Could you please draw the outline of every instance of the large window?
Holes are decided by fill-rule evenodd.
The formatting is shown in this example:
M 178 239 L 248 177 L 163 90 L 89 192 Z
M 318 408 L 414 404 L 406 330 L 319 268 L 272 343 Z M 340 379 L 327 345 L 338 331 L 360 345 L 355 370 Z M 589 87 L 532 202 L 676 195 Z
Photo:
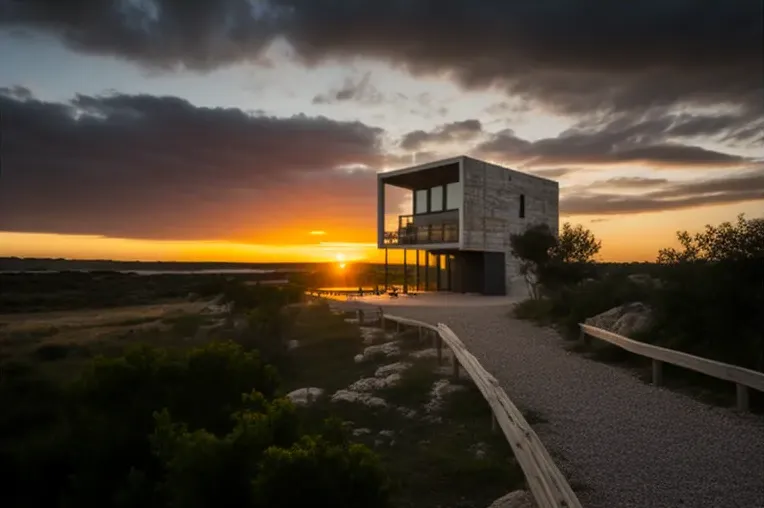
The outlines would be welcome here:
M 415 191 L 414 214 L 423 214 L 428 212 L 428 192 L 429 191 L 426 189 Z
M 446 209 L 449 210 L 458 209 L 460 205 L 462 197 L 462 189 L 461 182 L 455 182 L 449 183 L 446 187 Z
M 430 189 L 430 212 L 439 212 L 443 210 L 444 199 L 443 192 L 444 189 L 443 186 L 437 186 Z

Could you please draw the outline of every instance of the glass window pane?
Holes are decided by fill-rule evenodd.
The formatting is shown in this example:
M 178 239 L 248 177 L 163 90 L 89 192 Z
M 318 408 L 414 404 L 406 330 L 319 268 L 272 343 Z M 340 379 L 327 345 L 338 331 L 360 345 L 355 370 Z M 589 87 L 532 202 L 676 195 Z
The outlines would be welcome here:
M 430 196 L 431 201 L 430 206 L 430 212 L 438 212 L 443 210 L 443 186 L 436 186 L 431 189 Z
M 461 198 L 462 190 L 461 182 L 455 182 L 447 185 L 446 190 L 446 209 L 451 210 L 458 209 L 461 203 L 462 197 Z
M 422 190 L 417 190 L 415 194 L 415 201 L 414 214 L 420 214 L 427 213 L 427 190 L 426 189 Z

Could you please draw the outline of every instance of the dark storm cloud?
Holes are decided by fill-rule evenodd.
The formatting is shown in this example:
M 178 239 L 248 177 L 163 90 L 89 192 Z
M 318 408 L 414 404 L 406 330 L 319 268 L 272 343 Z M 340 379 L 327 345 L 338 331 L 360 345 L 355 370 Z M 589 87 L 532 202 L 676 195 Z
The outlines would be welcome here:
M 481 122 L 479 120 L 472 119 L 461 121 L 453 122 L 441 125 L 430 131 L 417 130 L 408 133 L 403 136 L 400 142 L 400 147 L 405 150 L 418 150 L 428 144 L 443 144 L 456 141 L 466 141 L 474 138 L 480 135 L 483 131 Z
M 0 230 L 94 234 L 147 238 L 229 238 L 261 234 L 269 228 L 301 221 L 306 217 L 329 220 L 345 214 L 354 225 L 373 212 L 374 172 L 347 172 L 334 168 L 355 164 L 377 165 L 383 160 L 378 147 L 383 131 L 357 122 L 338 122 L 322 117 L 297 116 L 280 118 L 250 115 L 238 109 L 200 108 L 178 98 L 141 95 L 78 96 L 66 104 L 34 100 L 28 92 L 18 88 L 0 90 L 0 109 L 3 123 L 2 180 L 0 187 Z
M 657 166 L 682 167 L 699 166 L 736 166 L 750 162 L 745 157 L 716 151 L 688 144 L 682 144 L 672 140 L 670 136 L 660 135 L 656 132 L 635 134 L 628 129 L 613 129 L 601 125 L 598 129 L 587 129 L 579 128 L 566 131 L 554 138 L 547 138 L 531 141 L 520 138 L 510 128 L 491 135 L 487 140 L 472 148 L 472 153 L 478 156 L 521 163 L 528 166 L 580 164 L 603 165 L 626 163 L 645 163 Z
M 733 177 L 703 180 L 696 182 L 674 183 L 663 186 L 659 189 L 638 195 L 631 195 L 587 192 L 578 190 L 569 193 L 561 199 L 561 213 L 565 215 L 606 215 L 629 214 L 684 209 L 719 204 L 729 204 L 764 200 L 764 167 Z
M 275 38 L 284 37 L 295 47 L 296 57 L 313 64 L 326 58 L 368 56 L 399 63 L 414 73 L 446 73 L 468 88 L 499 86 L 516 95 L 568 113 L 590 113 L 596 110 L 636 111 L 678 103 L 701 104 L 731 103 L 762 111 L 762 16 L 760 0 L 645 0 L 637 2 L 605 2 L 590 0 L 510 1 L 506 0 L 413 0 L 394 2 L 359 2 L 355 0 L 167 0 L 111 2 L 100 0 L 0 0 L 0 18 L 7 27 L 38 29 L 56 35 L 69 46 L 83 52 L 114 55 L 158 69 L 183 67 L 204 71 L 244 60 L 255 61 Z

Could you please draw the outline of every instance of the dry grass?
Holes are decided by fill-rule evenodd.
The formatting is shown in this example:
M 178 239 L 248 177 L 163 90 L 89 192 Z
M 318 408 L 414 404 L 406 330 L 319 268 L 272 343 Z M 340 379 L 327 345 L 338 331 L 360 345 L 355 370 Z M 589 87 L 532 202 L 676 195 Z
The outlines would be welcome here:
M 0 315 L 0 324 L 5 325 L 0 328 L 4 334 L 16 332 L 30 333 L 45 329 L 86 328 L 116 326 L 124 326 L 143 323 L 183 314 L 192 314 L 200 312 L 208 302 L 194 302 L 182 301 L 182 302 L 99 309 L 21 314 L 12 314 Z

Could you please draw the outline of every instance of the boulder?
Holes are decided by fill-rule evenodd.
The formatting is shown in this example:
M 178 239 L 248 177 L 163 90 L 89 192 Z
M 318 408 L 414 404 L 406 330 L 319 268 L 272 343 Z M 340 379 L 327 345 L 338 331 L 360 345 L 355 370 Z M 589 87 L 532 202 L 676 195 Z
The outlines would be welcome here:
M 586 319 L 585 324 L 613 332 L 623 336 L 628 337 L 634 334 L 648 330 L 653 325 L 653 314 L 651 308 L 640 302 L 635 302 L 616 307 L 595 316 Z
M 295 390 L 287 394 L 286 397 L 294 404 L 298 406 L 306 406 L 313 402 L 324 393 L 323 389 L 315 387 L 308 387 Z

